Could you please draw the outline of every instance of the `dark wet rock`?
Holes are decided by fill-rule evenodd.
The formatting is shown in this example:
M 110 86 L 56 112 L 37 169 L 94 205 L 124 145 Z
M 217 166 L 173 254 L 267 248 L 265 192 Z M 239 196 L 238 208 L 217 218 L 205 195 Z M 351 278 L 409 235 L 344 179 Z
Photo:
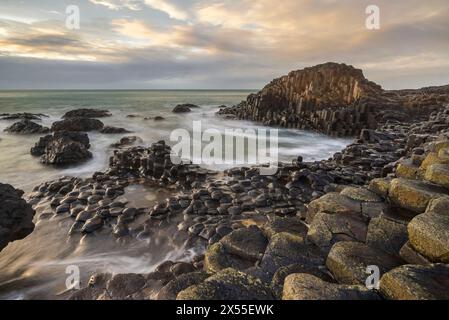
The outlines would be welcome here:
M 201 283 L 209 277 L 210 275 L 204 272 L 190 272 L 192 273 L 181 274 L 178 278 L 172 280 L 159 291 L 156 297 L 156 300 L 176 300 L 177 295 L 182 291 L 192 286 L 197 285 Z
M 29 120 L 22 120 L 22 121 L 15 123 L 9 127 L 8 127 L 4 130 L 5 132 L 23 134 L 45 134 L 50 132 L 50 129 Z
M 41 120 L 42 117 L 48 117 L 48 116 L 44 114 L 24 113 L 17 113 L 11 114 L 7 113 L 5 114 L 1 114 L 0 116 L 0 120 Z
M 39 142 L 31 149 L 31 154 L 34 156 L 41 156 L 41 162 L 46 164 L 59 165 L 75 164 L 91 158 L 92 154 L 88 150 L 90 147 L 89 139 L 86 133 L 68 132 L 61 131 L 63 132 L 56 132 L 52 135 L 50 135 L 40 138 Z
M 75 118 L 79 117 L 86 118 L 99 118 L 112 116 L 110 112 L 106 110 L 95 109 L 81 108 L 83 109 L 78 109 L 67 112 L 62 118 L 66 119 L 67 118 Z
M 100 133 L 105 134 L 122 134 L 129 133 L 132 132 L 126 129 L 117 127 L 109 126 L 104 126 L 100 131 Z
M 170 268 L 170 272 L 176 276 L 179 276 L 183 274 L 188 273 L 195 271 L 195 267 L 190 263 L 184 262 L 180 262 L 173 264 Z
M 392 269 L 403 264 L 402 259 L 375 248 L 370 247 L 364 243 L 348 241 L 336 243 L 332 248 L 327 258 L 326 265 L 339 283 L 357 285 L 359 284 L 364 285 L 368 276 L 366 272 L 368 266 L 378 266 L 382 275 Z
M 177 297 L 177 300 L 271 300 L 274 298 L 269 288 L 266 286 L 259 280 L 239 271 L 229 268 L 218 273 L 208 278 L 203 282 L 197 285 L 192 286 L 180 292 Z
M 269 237 L 273 237 L 272 236 L 277 233 L 284 232 L 290 233 L 294 235 L 305 236 L 307 233 L 307 228 L 304 222 L 298 217 L 275 217 L 273 221 L 267 223 L 264 227 L 264 229 Z
M 51 131 L 55 132 L 62 131 L 81 132 L 86 131 L 98 131 L 104 129 L 104 124 L 99 120 L 90 118 L 74 117 L 75 118 L 70 118 L 60 121 L 55 122 L 52 124 Z
M 361 285 L 345 285 L 326 282 L 319 278 L 313 275 L 304 273 L 297 273 L 288 276 L 285 280 L 282 299 L 285 300 L 378 300 L 381 298 L 374 292 Z
M 106 289 L 108 281 L 112 278 L 112 275 L 108 273 L 98 273 L 91 276 L 88 283 L 86 287 L 76 291 L 69 297 L 69 300 L 97 300 L 102 295 L 103 295 Z
M 107 283 L 106 287 L 106 291 L 109 295 L 111 299 L 118 300 L 122 300 L 133 294 L 137 292 L 144 287 L 146 282 L 145 278 L 141 275 L 137 274 L 117 274 L 112 277 Z
M 173 110 L 172 112 L 177 113 L 186 113 L 191 112 L 192 105 L 186 104 L 180 104 L 182 105 L 177 105 Z
M 103 226 L 103 219 L 99 216 L 95 215 L 94 217 L 87 220 L 81 230 L 84 233 L 91 233 L 99 229 Z
M 380 283 L 380 290 L 383 296 L 389 299 L 402 300 L 449 300 L 449 266 L 442 264 L 435 264 L 428 266 L 405 265 L 390 271 L 382 276 Z
M 11 242 L 22 239 L 29 235 L 34 229 L 33 219 L 35 212 L 29 204 L 23 199 L 22 200 L 23 191 L 16 189 L 10 185 L 0 183 L 0 251 Z

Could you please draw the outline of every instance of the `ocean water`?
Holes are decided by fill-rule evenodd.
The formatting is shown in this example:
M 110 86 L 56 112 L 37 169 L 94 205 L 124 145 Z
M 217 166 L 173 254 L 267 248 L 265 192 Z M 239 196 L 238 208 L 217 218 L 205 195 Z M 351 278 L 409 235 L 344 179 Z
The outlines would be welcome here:
M 66 168 L 55 168 L 41 164 L 38 158 L 32 157 L 29 152 L 31 147 L 38 141 L 40 135 L 20 135 L 5 133 L 3 130 L 15 121 L 0 121 L 0 182 L 9 183 L 28 192 L 36 184 L 64 175 L 89 176 L 94 172 L 107 168 L 108 159 L 114 150 L 109 146 L 127 135 L 136 135 L 143 139 L 143 145 L 148 145 L 162 139 L 168 142 L 171 132 L 176 129 L 192 130 L 193 121 L 201 120 L 202 130 L 213 128 L 222 132 L 226 129 L 258 129 L 264 127 L 248 121 L 226 120 L 215 115 L 220 105 L 234 105 L 245 99 L 251 91 L 0 91 L 0 113 L 29 112 L 47 114 L 48 118 L 42 117 L 41 125 L 49 126 L 66 112 L 78 108 L 96 108 L 109 110 L 114 116 L 100 119 L 107 125 L 122 127 L 134 133 L 128 134 L 109 135 L 90 132 L 92 159 L 78 165 Z M 350 143 L 348 139 L 331 138 L 320 134 L 299 130 L 279 129 L 279 161 L 290 161 L 300 155 L 307 161 L 326 159 Z M 187 114 L 178 114 L 172 113 L 173 106 L 182 103 L 192 103 L 202 107 Z M 209 164 L 204 166 L 214 169 L 222 169 L 236 165 L 220 165 Z M 165 121 L 144 120 L 145 117 L 154 117 L 163 116 Z M 126 117 L 133 114 L 138 117 Z
M 68 266 L 79 266 L 82 285 L 86 284 L 92 272 L 133 273 L 149 273 L 164 260 L 186 261 L 203 249 L 186 246 L 186 239 L 177 232 L 176 223 L 162 227 L 147 241 L 119 244 L 108 234 L 99 233 L 94 236 L 78 236 L 68 237 L 67 233 L 73 220 L 56 216 L 48 220 L 37 220 L 40 208 L 37 208 L 36 227 L 33 233 L 24 239 L 10 244 L 0 254 L 0 299 L 63 299 L 68 296 L 65 292 Z M 48 127 L 66 112 L 78 108 L 95 108 L 106 109 L 113 113 L 111 117 L 101 119 L 105 124 L 125 128 L 143 139 L 145 146 L 162 139 L 168 140 L 171 132 L 176 129 L 192 130 L 192 122 L 200 119 L 203 129 L 215 128 L 222 132 L 226 129 L 257 129 L 265 127 L 248 121 L 226 120 L 215 115 L 219 105 L 233 105 L 245 99 L 250 91 L 20 91 L 0 91 L 0 113 L 30 112 L 47 114 L 40 123 Z M 84 163 L 69 168 L 57 168 L 43 165 L 29 153 L 30 149 L 39 139 L 39 135 L 16 135 L 3 132 L 5 128 L 15 122 L 0 120 L 0 182 L 9 183 L 28 192 L 39 183 L 65 175 L 86 177 L 97 171 L 107 168 L 108 159 L 114 150 L 109 146 L 126 134 L 108 135 L 90 132 L 92 159 Z M 352 140 L 331 138 L 320 134 L 298 130 L 279 129 L 279 160 L 290 161 L 300 155 L 306 160 L 318 160 L 330 157 L 334 153 L 344 148 Z M 126 197 L 137 207 L 149 207 L 168 196 L 164 190 L 138 185 L 128 187 Z M 181 103 L 193 103 L 202 107 L 187 114 L 172 114 L 173 107 Z M 163 116 L 165 121 L 144 120 L 144 117 Z M 209 168 L 222 169 L 228 166 L 211 164 Z M 126 115 L 137 115 L 131 118 Z

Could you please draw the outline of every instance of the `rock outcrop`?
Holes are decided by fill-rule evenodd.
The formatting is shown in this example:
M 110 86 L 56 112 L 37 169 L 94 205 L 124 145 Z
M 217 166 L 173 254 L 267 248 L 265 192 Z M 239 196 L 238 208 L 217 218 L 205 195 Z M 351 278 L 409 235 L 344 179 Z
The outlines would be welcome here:
M 29 120 L 23 120 L 15 123 L 4 130 L 6 132 L 22 134 L 45 134 L 50 132 L 50 129 L 41 125 Z
M 34 229 L 33 219 L 35 212 L 29 204 L 23 199 L 22 200 L 23 191 L 15 189 L 10 185 L 0 183 L 0 251 L 4 248 L 11 242 L 22 239 L 29 235 Z
M 81 117 L 84 118 L 99 118 L 112 116 L 110 112 L 106 110 L 94 109 L 89 109 L 83 108 L 81 109 L 77 109 L 70 111 L 63 115 L 62 119 L 73 118 Z
M 356 136 L 364 129 L 374 129 L 389 121 L 397 122 L 428 115 L 442 106 L 449 101 L 449 86 L 425 88 L 418 90 L 408 90 L 388 91 L 384 90 L 378 85 L 366 79 L 361 70 L 344 64 L 329 63 L 291 72 L 287 75 L 274 80 L 257 93 L 248 96 L 247 100 L 234 107 L 221 109 L 217 114 L 226 115 L 231 115 L 239 119 L 246 119 L 272 125 L 294 128 L 315 130 L 329 135 L 340 136 Z
M 55 122 L 52 124 L 51 131 L 55 132 L 60 131 L 81 132 L 96 131 L 104 129 L 104 124 L 100 120 L 96 119 L 79 117 L 69 118 L 64 120 Z
M 56 132 L 52 135 L 48 135 L 40 138 L 40 139 L 30 151 L 33 156 L 41 156 L 41 162 L 45 164 L 58 165 L 66 165 L 75 164 L 86 160 L 92 157 L 92 154 L 88 150 L 90 146 L 88 135 L 84 133 L 59 131 L 61 132 Z

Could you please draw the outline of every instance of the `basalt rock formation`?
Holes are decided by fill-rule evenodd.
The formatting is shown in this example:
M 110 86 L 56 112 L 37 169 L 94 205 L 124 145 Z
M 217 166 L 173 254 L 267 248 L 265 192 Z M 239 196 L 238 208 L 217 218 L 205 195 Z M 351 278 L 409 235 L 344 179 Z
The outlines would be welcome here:
M 82 108 L 84 109 L 77 109 L 67 112 L 62 118 L 66 119 L 69 118 L 83 117 L 84 118 L 99 118 L 112 116 L 110 112 L 106 110 L 92 109 L 86 109 Z
M 314 130 L 333 136 L 357 136 L 362 129 L 374 129 L 389 121 L 401 121 L 412 118 L 426 118 L 431 112 L 440 108 L 449 101 L 449 86 L 441 87 L 432 87 L 415 90 L 398 90 L 392 91 L 384 90 L 378 85 L 366 79 L 361 70 L 344 64 L 329 63 L 291 72 L 287 75 L 274 80 L 257 93 L 248 96 L 247 100 L 234 107 L 222 108 L 218 114 L 260 122 L 269 125 L 276 125 L 284 127 Z
M 17 122 L 10 126 L 3 131 L 7 132 L 21 134 L 45 134 L 50 132 L 50 129 L 34 122 L 29 120 L 23 120 L 18 122 Z
M 86 160 L 92 158 L 92 153 L 88 151 L 90 144 L 88 136 L 86 133 L 72 132 L 58 131 L 53 134 L 42 137 L 40 139 L 31 150 L 30 153 L 34 156 L 41 156 L 41 162 L 45 164 L 58 165 L 66 165 L 75 164 Z
M 33 219 L 35 212 L 29 204 L 23 199 L 22 200 L 23 191 L 15 189 L 10 185 L 0 183 L 0 251 L 7 246 L 9 242 L 22 239 L 31 233 L 34 229 Z

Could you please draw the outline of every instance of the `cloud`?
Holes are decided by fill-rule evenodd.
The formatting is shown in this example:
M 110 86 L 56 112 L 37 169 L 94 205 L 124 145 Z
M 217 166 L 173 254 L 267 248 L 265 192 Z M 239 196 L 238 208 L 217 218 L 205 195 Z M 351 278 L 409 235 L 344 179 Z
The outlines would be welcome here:
M 176 5 L 172 3 L 167 0 L 88 0 L 97 5 L 101 5 L 113 10 L 127 9 L 137 11 L 142 10 L 143 7 L 146 6 L 159 11 L 166 13 L 170 18 L 183 21 L 187 20 L 189 16 L 187 12 L 181 9 Z
M 115 71 L 120 69 L 122 80 L 109 85 L 139 84 L 157 87 L 168 83 L 174 86 L 223 86 L 260 87 L 271 79 L 296 69 L 327 61 L 345 62 L 364 69 L 366 76 L 388 88 L 412 87 L 449 82 L 449 2 L 441 0 L 428 0 L 425 4 L 417 0 L 409 0 L 407 4 L 385 0 L 376 1 L 381 9 L 381 30 L 371 32 L 365 28 L 365 6 L 372 3 L 364 0 L 283 0 L 281 6 L 278 0 L 239 1 L 205 0 L 198 1 L 190 0 L 89 0 L 110 10 L 95 11 L 95 15 L 82 15 L 82 28 L 76 32 L 65 29 L 63 20 L 29 21 L 26 15 L 19 19 L 0 19 L 0 55 L 16 58 L 29 58 L 36 65 L 38 60 L 55 61 L 54 77 L 58 76 L 57 68 L 66 71 L 78 67 L 77 74 L 83 72 L 93 81 L 95 72 L 115 76 Z M 22 67 L 26 63 L 14 61 L 13 66 Z M 13 12 L 4 12 L 5 16 L 15 16 Z M 59 83 L 51 77 L 51 84 Z M 55 19 L 54 15 L 47 19 Z
M 142 0 L 88 0 L 91 2 L 97 5 L 101 5 L 107 7 L 108 9 L 115 10 L 119 10 L 125 8 L 131 10 L 137 11 L 142 9 Z
M 150 7 L 157 10 L 164 12 L 171 18 L 179 20 L 187 20 L 189 16 L 187 12 L 181 9 L 175 5 L 166 0 L 144 0 L 145 4 Z

